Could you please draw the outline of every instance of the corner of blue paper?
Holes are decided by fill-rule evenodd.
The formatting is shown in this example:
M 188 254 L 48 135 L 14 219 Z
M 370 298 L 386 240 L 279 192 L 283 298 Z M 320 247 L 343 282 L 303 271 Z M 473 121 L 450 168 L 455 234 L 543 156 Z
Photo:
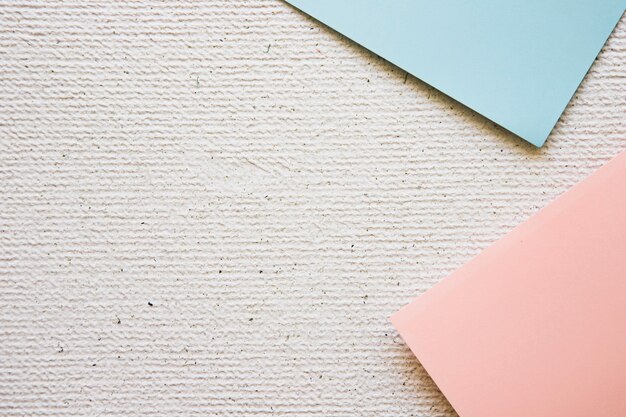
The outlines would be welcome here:
M 441 1 L 419 0 L 287 0 L 294 6 L 491 120 L 506 129 L 538 147 L 542 146 L 604 44 L 624 12 L 626 1 L 622 0 L 451 0 Z

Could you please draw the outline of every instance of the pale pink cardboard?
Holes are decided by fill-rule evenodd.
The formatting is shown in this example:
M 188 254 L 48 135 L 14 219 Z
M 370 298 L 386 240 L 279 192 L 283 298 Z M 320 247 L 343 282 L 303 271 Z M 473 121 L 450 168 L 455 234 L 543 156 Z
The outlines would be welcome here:
M 626 417 L 626 150 L 601 169 L 563 195 L 440 283 L 392 316 L 391 320 L 403 338 L 461 417 Z

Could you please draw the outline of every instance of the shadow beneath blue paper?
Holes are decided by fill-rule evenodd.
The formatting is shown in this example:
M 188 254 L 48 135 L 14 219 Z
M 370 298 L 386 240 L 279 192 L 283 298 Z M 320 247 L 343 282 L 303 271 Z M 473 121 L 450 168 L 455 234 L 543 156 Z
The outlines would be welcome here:
M 462 103 L 444 93 L 382 57 L 366 48 L 327 25 L 302 12 L 303 17 L 313 25 L 322 27 L 337 37 L 343 42 L 353 47 L 356 53 L 383 63 L 387 72 L 394 73 L 398 80 L 404 83 L 414 91 L 420 94 L 427 90 L 429 100 L 433 100 L 438 108 L 456 108 L 461 115 L 459 117 L 465 116 L 465 122 L 471 123 L 475 129 L 484 132 L 485 136 L 495 137 L 508 148 L 513 149 L 527 156 L 536 157 L 542 157 L 548 153 L 549 145 L 549 140 L 540 148 L 533 145 L 514 133 L 509 131 Z M 299 13 L 299 9 L 289 3 L 284 3 Z

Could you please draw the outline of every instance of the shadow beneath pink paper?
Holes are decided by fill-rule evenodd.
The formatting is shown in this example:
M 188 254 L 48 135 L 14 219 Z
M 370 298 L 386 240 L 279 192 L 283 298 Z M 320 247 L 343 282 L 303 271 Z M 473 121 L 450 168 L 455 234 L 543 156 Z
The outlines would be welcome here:
M 415 392 L 418 407 L 428 409 L 428 417 L 459 417 L 454 409 L 437 386 L 433 379 L 428 374 L 426 370 L 406 345 L 403 344 L 401 348 L 397 346 L 401 352 L 396 352 L 403 360 L 398 362 L 402 368 L 397 371 L 401 372 L 404 378 L 403 386 L 408 387 Z

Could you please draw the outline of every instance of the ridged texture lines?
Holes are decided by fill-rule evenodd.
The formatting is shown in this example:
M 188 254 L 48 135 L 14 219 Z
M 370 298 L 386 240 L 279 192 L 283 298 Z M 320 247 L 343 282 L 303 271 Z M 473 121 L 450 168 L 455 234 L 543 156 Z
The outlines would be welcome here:
M 536 149 L 278 0 L 138 1 L 3 1 L 0 11 L 0 416 L 204 416 L 455 416 L 452 409 L 390 325 L 387 317 L 626 147 L 626 21 L 621 22 L 543 149 Z

